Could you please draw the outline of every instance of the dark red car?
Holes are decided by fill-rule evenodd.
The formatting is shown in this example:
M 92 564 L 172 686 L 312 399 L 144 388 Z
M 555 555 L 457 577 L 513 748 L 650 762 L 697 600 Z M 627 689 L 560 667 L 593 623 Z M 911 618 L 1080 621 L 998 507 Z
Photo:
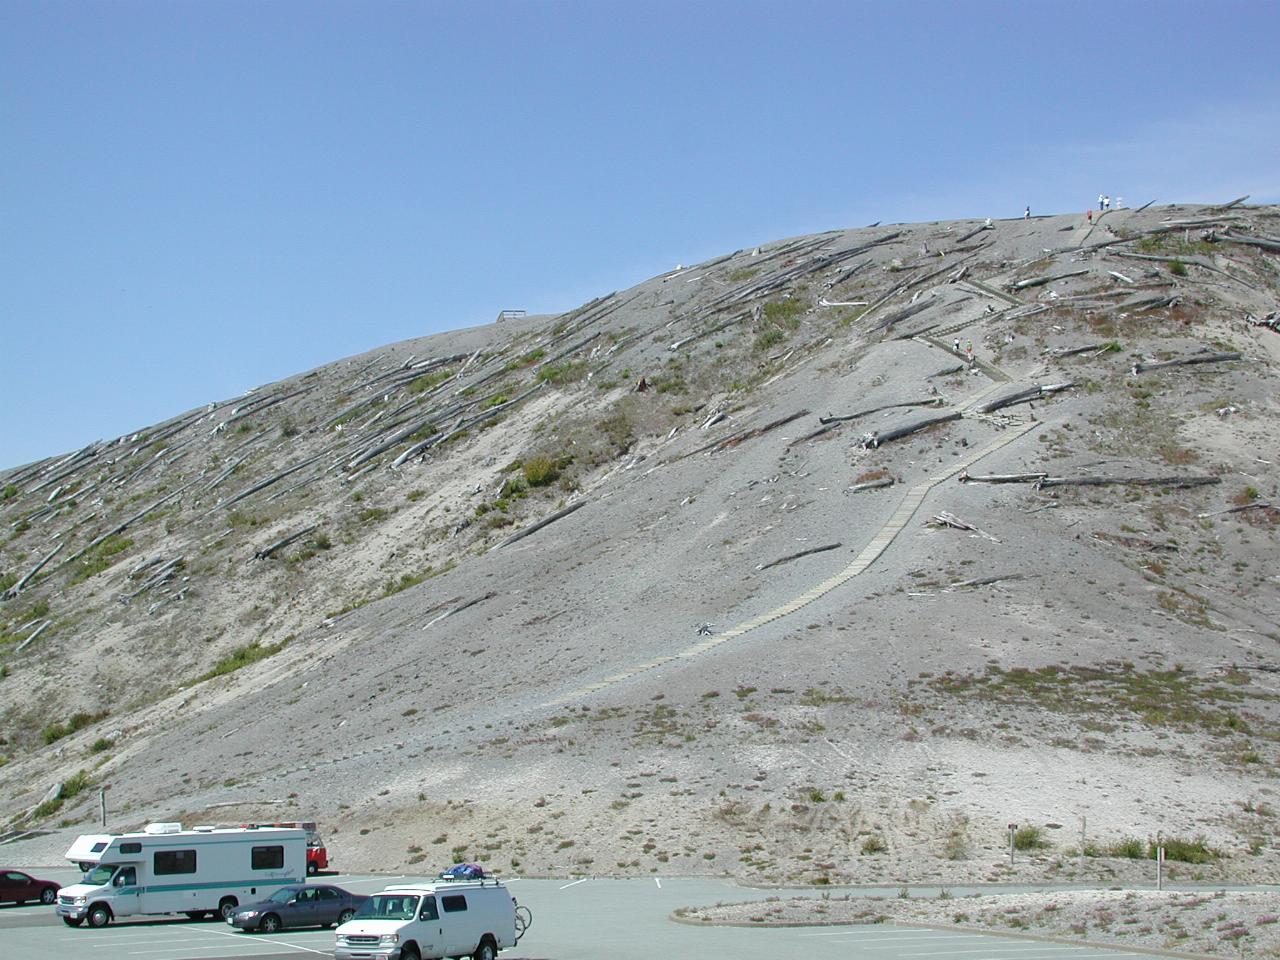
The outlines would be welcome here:
M 54 904 L 60 884 L 38 879 L 18 870 L 0 870 L 0 902 L 14 902 L 21 904 L 30 901 L 37 901 L 44 904 Z

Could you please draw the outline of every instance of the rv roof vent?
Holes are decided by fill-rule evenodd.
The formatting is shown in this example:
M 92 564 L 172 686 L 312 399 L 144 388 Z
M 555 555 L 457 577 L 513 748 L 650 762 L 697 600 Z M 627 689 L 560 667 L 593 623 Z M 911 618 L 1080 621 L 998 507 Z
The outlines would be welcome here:
M 178 822 L 161 822 L 148 824 L 145 828 L 145 833 L 150 834 L 172 834 L 181 832 L 182 828 L 182 824 Z
M 218 828 L 213 825 L 197 825 L 192 827 L 192 830 L 199 832 L 212 832 Z

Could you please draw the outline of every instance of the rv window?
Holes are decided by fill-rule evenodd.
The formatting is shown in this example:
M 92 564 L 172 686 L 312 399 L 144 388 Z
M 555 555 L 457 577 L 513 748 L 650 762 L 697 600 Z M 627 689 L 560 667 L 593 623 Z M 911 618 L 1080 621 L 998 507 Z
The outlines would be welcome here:
M 99 853 L 104 850 L 108 846 L 108 842 L 97 842 L 91 847 L 91 852 L 95 853 Z
M 254 846 L 251 850 L 251 868 L 256 870 L 284 868 L 284 848 L 281 844 L 275 846 Z
M 153 872 L 157 875 L 182 874 L 196 873 L 197 869 L 196 851 L 192 849 L 178 850 L 158 851 L 154 853 Z
M 121 854 L 136 854 L 140 853 L 142 848 L 140 842 L 128 842 L 120 844 L 120 849 Z
M 104 864 L 93 868 L 91 872 L 88 872 L 84 878 L 83 882 L 93 886 L 99 886 L 107 884 L 111 879 L 117 868 L 115 864 Z
M 467 904 L 465 896 L 461 895 L 446 895 L 441 897 L 441 901 L 444 912 L 461 912 L 467 910 Z
M 419 920 L 426 921 L 438 920 L 439 916 L 434 897 L 426 897 L 423 901 L 421 910 L 419 916 Z

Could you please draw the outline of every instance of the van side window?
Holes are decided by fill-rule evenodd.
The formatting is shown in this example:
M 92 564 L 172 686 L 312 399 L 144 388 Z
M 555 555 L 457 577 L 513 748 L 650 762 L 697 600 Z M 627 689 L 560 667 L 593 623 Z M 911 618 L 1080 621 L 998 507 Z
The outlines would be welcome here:
M 432 921 L 439 919 L 439 914 L 436 905 L 435 898 L 428 896 L 423 899 L 422 907 L 418 919 L 424 921 Z
M 281 844 L 271 846 L 255 846 L 251 848 L 251 868 L 255 870 L 272 869 L 281 869 L 284 865 L 284 848 Z
M 444 912 L 462 912 L 467 910 L 467 904 L 465 896 L 461 895 L 446 895 L 441 897 L 441 901 Z
M 91 853 L 98 853 L 105 849 L 109 844 L 106 842 L 96 842 L 91 848 Z
M 195 849 L 159 851 L 154 853 L 153 866 L 153 871 L 156 875 L 185 874 L 195 873 L 197 869 L 197 858 Z
M 140 854 L 142 847 L 140 842 L 124 842 L 120 844 L 120 854 Z

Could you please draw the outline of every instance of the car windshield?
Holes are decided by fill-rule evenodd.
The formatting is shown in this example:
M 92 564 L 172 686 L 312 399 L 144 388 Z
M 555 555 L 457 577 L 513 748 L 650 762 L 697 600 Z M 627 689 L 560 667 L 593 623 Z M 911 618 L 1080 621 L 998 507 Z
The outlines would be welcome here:
M 85 875 L 83 883 L 97 886 L 108 884 L 119 865 L 112 864 L 101 864 L 93 869 Z
M 415 918 L 419 897 L 412 895 L 377 894 L 368 898 L 356 914 L 357 919 L 382 919 L 409 920 Z
M 297 897 L 299 889 L 295 887 L 285 887 L 275 893 L 268 898 L 269 902 L 283 903 L 287 903 Z

